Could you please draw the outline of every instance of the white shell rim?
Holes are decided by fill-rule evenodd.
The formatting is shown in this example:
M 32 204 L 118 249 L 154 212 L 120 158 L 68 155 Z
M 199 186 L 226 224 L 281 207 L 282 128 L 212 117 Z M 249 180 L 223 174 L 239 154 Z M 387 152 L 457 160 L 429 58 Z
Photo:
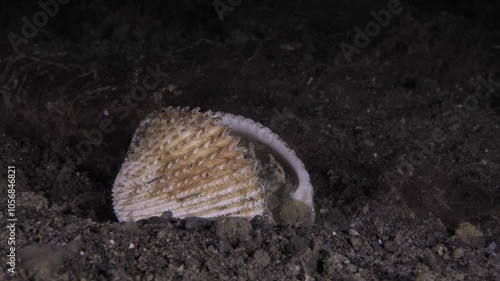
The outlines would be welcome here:
M 298 178 L 299 182 L 298 186 L 292 195 L 292 199 L 305 203 L 311 210 L 314 217 L 313 192 L 313 188 L 310 182 L 310 177 L 302 161 L 297 156 L 294 150 L 289 147 L 277 134 L 273 132 L 267 127 L 251 119 L 229 113 L 217 112 L 212 113 L 210 110 L 209 115 L 213 117 L 220 118 L 222 124 L 230 126 L 233 132 L 249 136 L 261 142 L 272 149 L 292 167 Z

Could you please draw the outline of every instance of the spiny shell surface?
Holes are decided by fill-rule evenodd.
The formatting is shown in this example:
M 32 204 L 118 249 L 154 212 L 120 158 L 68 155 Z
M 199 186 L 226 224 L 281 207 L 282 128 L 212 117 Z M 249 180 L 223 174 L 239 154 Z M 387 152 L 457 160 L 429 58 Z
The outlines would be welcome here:
M 142 122 L 135 133 L 125 160 L 113 186 L 113 202 L 115 213 L 120 221 L 134 221 L 160 215 L 166 211 L 171 211 L 174 217 L 182 218 L 189 217 L 215 218 L 221 216 L 236 216 L 250 219 L 259 214 L 271 221 L 287 224 L 291 223 L 312 224 L 314 220 L 313 193 L 308 174 L 302 162 L 283 140 L 269 129 L 252 120 L 227 113 L 213 112 L 200 113 L 195 109 L 169 107 L 149 114 Z
M 240 139 L 229 135 L 230 127 L 219 123 L 219 119 L 210 117 L 208 113 L 200 113 L 196 110 L 178 109 L 169 107 L 151 114 L 143 121 L 135 133 L 126 158 L 114 183 L 113 192 L 114 209 L 119 221 L 135 221 L 154 216 L 159 216 L 166 211 L 171 211 L 174 217 L 197 217 L 212 218 L 220 216 L 237 216 L 251 218 L 257 215 L 263 215 L 265 210 L 264 194 L 256 172 L 252 167 L 252 161 L 244 157 L 246 149 L 237 145 Z

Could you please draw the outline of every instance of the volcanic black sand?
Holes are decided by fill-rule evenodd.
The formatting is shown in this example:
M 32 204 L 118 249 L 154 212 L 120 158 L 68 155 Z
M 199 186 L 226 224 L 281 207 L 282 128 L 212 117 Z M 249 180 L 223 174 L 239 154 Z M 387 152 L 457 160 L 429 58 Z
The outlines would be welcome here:
M 72 1 L 66 4 L 61 0 L 56 9 L 53 4 L 46 13 L 35 1 L 12 1 L 1 8 L 0 79 L 0 175 L 2 203 L 0 240 L 2 252 L 0 280 L 417 280 L 500 280 L 500 80 L 498 60 L 500 53 L 500 8 L 491 1 L 444 1 L 404 2 L 398 7 L 396 1 L 279 1 L 272 4 L 262 1 L 148 1 L 146 5 L 130 1 Z M 118 223 L 111 205 L 111 188 L 136 127 L 146 114 L 169 105 L 228 112 L 251 118 L 271 128 L 293 147 L 309 171 L 315 191 L 316 223 L 310 227 L 269 225 L 261 220 L 221 219 L 214 221 L 198 219 L 178 220 L 165 215 L 136 223 Z M 15 166 L 15 187 L 8 187 L 8 166 Z M 15 190 L 15 210 L 8 210 L 8 190 Z M 17 219 L 14 233 L 8 229 L 10 213 Z M 15 263 L 7 264 L 14 245 Z M 147 90 L 143 80 L 154 72 Z

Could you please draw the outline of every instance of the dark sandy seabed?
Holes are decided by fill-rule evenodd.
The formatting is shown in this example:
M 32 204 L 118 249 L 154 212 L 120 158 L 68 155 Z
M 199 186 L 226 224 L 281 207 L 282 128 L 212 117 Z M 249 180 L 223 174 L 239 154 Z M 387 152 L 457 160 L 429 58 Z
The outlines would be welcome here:
M 211 2 L 186 1 L 168 4 L 158 0 L 139 5 L 132 1 L 69 2 L 16 54 L 5 35 L 10 32 L 21 33 L 23 15 L 29 18 L 40 9 L 34 2 L 15 1 L 1 9 L 0 106 L 0 180 L 3 199 L 7 197 L 7 166 L 16 165 L 17 194 L 16 275 L 6 275 L 7 230 L 1 228 L 2 268 L 0 280 L 417 280 L 500 280 L 500 79 L 498 61 L 500 50 L 500 10 L 494 1 L 444 1 L 404 2 L 404 12 L 393 16 L 391 23 L 348 63 L 338 45 L 343 41 L 353 45 L 354 28 L 373 20 L 369 10 L 380 11 L 388 1 L 280 1 L 270 4 L 263 1 L 244 1 L 220 20 Z M 197 219 L 179 220 L 164 216 L 134 223 L 118 223 L 111 207 L 111 188 L 136 127 L 146 114 L 168 105 L 225 111 L 251 118 L 271 128 L 294 148 L 310 173 L 315 190 L 316 223 L 311 227 L 269 225 L 261 220 L 223 219 L 212 221 Z M 131 91 L 147 73 L 147 66 L 168 73 L 142 102 L 134 102 Z M 75 150 L 89 148 L 88 135 L 97 132 L 102 118 L 112 118 L 112 130 L 93 143 L 84 157 L 75 159 Z M 492 86 L 487 97 L 473 99 L 482 78 Z M 439 128 L 446 139 L 422 150 L 417 142 L 428 143 Z M 423 156 L 414 166 L 402 165 L 412 154 Z M 6 205 L 2 203 L 1 222 L 7 219 Z

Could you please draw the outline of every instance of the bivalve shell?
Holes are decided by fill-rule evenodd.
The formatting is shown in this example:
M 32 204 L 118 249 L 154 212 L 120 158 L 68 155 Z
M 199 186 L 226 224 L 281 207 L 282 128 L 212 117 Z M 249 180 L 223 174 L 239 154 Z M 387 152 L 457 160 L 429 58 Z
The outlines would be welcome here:
M 174 217 L 182 218 L 191 217 L 213 218 L 221 216 L 236 216 L 251 219 L 258 214 L 278 223 L 294 223 L 311 224 L 314 219 L 314 209 L 312 205 L 312 187 L 309 182 L 309 176 L 302 163 L 291 149 L 276 135 L 260 124 L 248 119 L 230 114 L 209 112 L 201 113 L 196 109 L 169 107 L 149 114 L 141 123 L 134 135 L 125 160 L 115 180 L 113 187 L 113 202 L 115 213 L 120 221 L 134 221 L 160 215 L 166 211 L 171 211 Z

